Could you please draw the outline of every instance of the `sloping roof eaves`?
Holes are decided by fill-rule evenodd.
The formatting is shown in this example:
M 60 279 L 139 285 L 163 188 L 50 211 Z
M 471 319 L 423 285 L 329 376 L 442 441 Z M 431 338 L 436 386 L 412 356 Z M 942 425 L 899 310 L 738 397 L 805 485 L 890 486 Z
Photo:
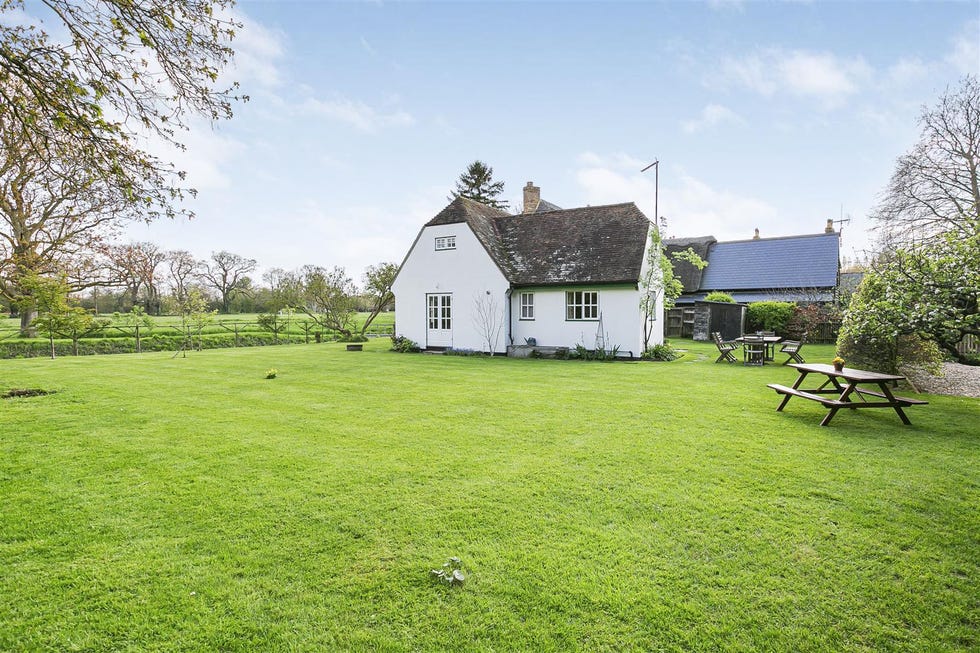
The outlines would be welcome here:
M 703 291 L 720 290 L 729 292 L 741 289 L 781 289 L 835 287 L 837 282 L 839 259 L 839 241 L 837 233 L 822 233 L 811 235 L 715 243 L 710 249 L 708 256 L 709 265 L 705 268 L 699 289 Z

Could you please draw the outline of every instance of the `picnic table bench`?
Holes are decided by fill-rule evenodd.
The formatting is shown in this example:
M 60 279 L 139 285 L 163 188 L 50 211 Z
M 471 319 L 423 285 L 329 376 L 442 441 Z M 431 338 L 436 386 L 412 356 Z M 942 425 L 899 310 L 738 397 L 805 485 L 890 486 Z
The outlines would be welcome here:
M 832 365 L 822 364 L 790 364 L 801 373 L 792 387 L 774 383 L 766 385 L 784 397 L 776 410 L 781 412 L 793 396 L 817 402 L 830 409 L 821 422 L 821 426 L 827 426 L 840 409 L 893 408 L 905 425 L 912 424 L 902 409 L 910 406 L 928 404 L 928 401 L 897 396 L 892 393 L 888 385 L 905 378 L 901 376 L 865 371 L 852 368 L 835 369 Z M 801 389 L 804 380 L 810 373 L 824 375 L 827 379 L 816 389 Z M 863 384 L 872 384 L 877 386 L 878 390 L 859 387 Z M 865 395 L 885 400 L 883 401 L 867 401 Z M 838 395 L 835 397 L 826 397 L 821 395 Z M 855 396 L 861 401 L 853 401 Z

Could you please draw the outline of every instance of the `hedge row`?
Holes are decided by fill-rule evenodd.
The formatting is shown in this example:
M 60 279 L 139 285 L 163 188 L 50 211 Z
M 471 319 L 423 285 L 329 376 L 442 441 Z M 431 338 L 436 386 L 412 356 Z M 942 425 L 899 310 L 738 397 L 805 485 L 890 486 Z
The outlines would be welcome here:
M 234 333 L 218 334 L 206 334 L 199 337 L 194 335 L 189 342 L 183 335 L 151 335 L 141 339 L 141 350 L 145 352 L 156 351 L 177 351 L 183 346 L 195 349 L 204 349 L 257 346 L 266 346 L 280 344 L 301 344 L 307 342 L 303 335 L 279 335 L 278 339 L 266 331 L 265 333 L 239 333 L 237 341 Z M 136 342 L 134 338 L 113 338 L 80 339 L 78 343 L 78 355 L 136 353 Z M 47 357 L 51 355 L 51 345 L 49 341 L 41 339 L 11 340 L 0 342 L 0 358 L 22 358 Z M 70 356 L 75 354 L 71 340 L 55 339 L 54 346 L 56 356 Z

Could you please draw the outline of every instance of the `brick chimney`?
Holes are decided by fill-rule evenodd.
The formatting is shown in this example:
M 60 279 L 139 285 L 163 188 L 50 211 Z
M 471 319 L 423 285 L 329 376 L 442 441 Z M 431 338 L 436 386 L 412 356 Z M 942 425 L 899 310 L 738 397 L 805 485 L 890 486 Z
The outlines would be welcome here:
M 757 240 L 760 239 L 760 232 L 758 228 L 755 228 L 754 233 L 753 239 Z
M 826 233 L 834 233 L 833 219 L 827 219 L 826 223 L 825 232 Z
M 540 203 L 540 188 L 536 186 L 529 180 L 523 190 L 523 214 L 533 213 L 536 211 Z

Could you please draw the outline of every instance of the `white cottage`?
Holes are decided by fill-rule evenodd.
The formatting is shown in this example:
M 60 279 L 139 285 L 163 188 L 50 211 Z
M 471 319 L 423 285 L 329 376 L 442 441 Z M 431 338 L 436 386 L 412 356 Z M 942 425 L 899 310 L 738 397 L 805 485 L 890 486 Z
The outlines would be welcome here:
M 540 199 L 540 190 L 529 181 L 524 194 L 524 214 L 514 215 L 460 196 L 422 227 L 406 257 L 392 286 L 396 299 L 396 332 L 427 349 L 455 348 L 504 353 L 510 346 L 530 343 L 548 347 L 617 348 L 620 356 L 638 357 L 645 347 L 663 342 L 660 299 L 646 326 L 641 304 L 651 223 L 635 204 L 629 203 L 564 210 Z

